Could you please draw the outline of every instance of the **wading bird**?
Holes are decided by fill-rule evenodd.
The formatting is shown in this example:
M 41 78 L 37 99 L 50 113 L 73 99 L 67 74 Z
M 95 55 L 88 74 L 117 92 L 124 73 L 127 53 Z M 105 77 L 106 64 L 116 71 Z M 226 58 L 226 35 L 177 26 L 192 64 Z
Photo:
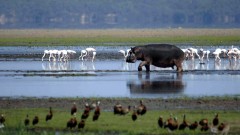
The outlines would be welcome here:
M 79 130 L 80 129 L 83 129 L 85 125 L 85 120 L 81 120 L 78 125 Z
M 46 122 L 52 119 L 53 114 L 51 106 L 49 109 L 49 113 L 47 114 L 45 119 L 46 121 Z
M 114 111 L 114 114 L 120 114 L 122 109 L 122 105 L 119 103 L 118 103 L 113 107 Z
M 137 109 L 137 114 L 139 115 L 143 115 L 147 112 L 147 108 L 146 107 L 143 103 L 143 100 L 140 100 L 140 104 Z
M 123 50 L 119 50 L 118 52 L 122 54 L 123 54 L 124 58 L 125 59 L 126 59 L 129 53 L 129 51 L 132 49 L 127 49 L 126 52 Z
M 212 122 L 213 124 L 213 126 L 217 126 L 219 123 L 218 113 L 216 113 L 214 118 Z
M 158 120 L 158 125 L 161 129 L 162 128 L 164 123 L 163 124 L 163 119 L 161 115 Z
M 181 124 L 179 126 L 179 130 L 183 130 L 187 127 L 189 126 L 186 120 L 186 115 L 184 113 L 183 118 L 183 120 Z
M 39 120 L 38 116 L 35 116 L 32 122 L 32 125 L 34 125 L 38 124 Z
M 95 109 L 93 117 L 93 121 L 99 120 L 98 119 L 100 115 L 100 101 L 98 101 Z
M 198 126 L 198 122 L 196 120 L 195 122 L 189 125 L 189 129 L 191 130 L 195 130 Z
M 73 101 L 73 105 L 71 109 L 71 115 L 75 114 L 77 111 L 76 103 L 74 102 Z
M 81 59 L 83 61 L 85 56 L 87 56 L 87 51 L 85 50 L 81 50 L 81 55 L 79 57 L 79 61 Z
M 81 117 L 81 119 L 87 119 L 90 113 L 90 107 L 88 103 L 86 103 L 85 106 L 85 108 L 83 113 Z
M 136 106 L 134 106 L 132 116 L 132 120 L 135 121 L 137 120 L 137 115 Z
M 28 114 L 27 113 L 25 120 L 24 121 L 24 125 L 27 126 L 28 126 L 30 122 Z
M 4 127 L 5 119 L 5 118 L 3 114 L 1 114 L 0 119 L 0 128 L 4 128 L 5 126 Z

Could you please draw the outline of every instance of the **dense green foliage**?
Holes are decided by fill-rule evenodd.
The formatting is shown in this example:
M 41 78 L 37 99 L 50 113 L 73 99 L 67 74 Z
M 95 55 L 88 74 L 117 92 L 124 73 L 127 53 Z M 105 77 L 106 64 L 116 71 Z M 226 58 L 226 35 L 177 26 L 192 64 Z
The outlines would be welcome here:
M 240 7 L 239 9 L 240 1 L 238 0 L 129 0 L 74 0 L 67 1 L 65 0 L 1 0 L 0 9 L 0 28 L 149 28 L 184 27 L 239 27 L 240 21 Z

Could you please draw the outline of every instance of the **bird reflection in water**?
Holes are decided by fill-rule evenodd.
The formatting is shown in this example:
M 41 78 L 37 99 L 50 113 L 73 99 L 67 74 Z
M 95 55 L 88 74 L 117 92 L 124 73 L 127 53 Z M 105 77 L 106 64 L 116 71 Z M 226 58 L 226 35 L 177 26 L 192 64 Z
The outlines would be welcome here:
M 80 66 L 80 70 L 95 70 L 95 67 L 94 62 L 87 61 L 85 62 L 81 62 Z
M 185 86 L 183 82 L 182 81 L 182 74 L 180 73 L 175 74 L 173 73 L 166 74 L 162 74 L 155 78 L 151 78 L 150 75 L 150 73 L 146 73 L 144 79 L 142 73 L 139 73 L 139 77 L 138 75 L 139 81 L 129 81 L 127 84 L 128 88 L 129 87 L 131 95 L 132 94 L 178 94 L 183 92 Z
M 55 62 L 57 61 L 53 62 L 49 62 L 45 61 L 47 62 L 42 62 L 42 69 L 45 70 L 72 70 L 72 66 L 70 62 Z

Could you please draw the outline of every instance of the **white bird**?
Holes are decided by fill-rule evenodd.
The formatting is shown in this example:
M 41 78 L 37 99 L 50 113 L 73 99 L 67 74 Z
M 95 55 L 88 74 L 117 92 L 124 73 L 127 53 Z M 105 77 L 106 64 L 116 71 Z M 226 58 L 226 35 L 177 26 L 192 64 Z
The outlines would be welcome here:
M 76 54 L 76 51 L 72 50 L 67 50 L 67 53 L 70 54 L 66 56 L 69 56 L 66 58 L 70 58 L 70 56 Z
M 201 47 L 200 52 L 202 52 L 201 62 L 202 60 L 203 62 L 204 56 L 206 53 L 207 61 L 209 61 L 209 57 L 210 51 L 208 50 L 204 51 Z
M 212 53 L 215 55 L 215 61 L 219 61 L 220 62 L 221 61 L 220 54 L 222 53 L 222 49 L 218 48 Z
M 91 57 L 96 57 L 93 55 L 96 55 L 96 49 L 90 47 L 85 49 L 87 51 L 87 55 L 90 55 L 91 51 L 93 56 Z M 93 60 L 95 58 L 92 58 L 92 62 Z M 95 53 L 94 54 L 94 52 L 95 52 Z
M 188 59 L 190 55 L 190 51 L 187 49 L 181 49 L 184 53 L 185 54 L 185 58 Z
M 200 57 L 198 53 L 198 50 L 194 48 L 188 48 L 189 52 L 190 50 L 190 55 L 192 58 L 193 61 L 194 59 L 194 55 L 195 53 L 198 57 L 200 61 Z
M 95 58 L 96 54 L 96 52 L 95 51 L 93 52 L 92 63 Z
M 129 51 L 132 49 L 127 49 L 126 52 L 123 50 L 119 50 L 118 52 L 123 54 L 124 58 L 126 59 L 129 53 Z
M 62 59 L 65 61 L 69 60 L 68 59 L 68 55 L 67 50 L 61 50 L 62 58 L 61 56 L 60 61 L 62 61 Z
M 54 57 L 58 54 L 58 50 L 49 50 L 50 56 L 49 55 L 49 60 L 50 62 L 52 57 L 54 62 L 55 60 L 56 62 L 56 57 Z
M 96 52 L 96 49 L 90 47 L 85 49 L 88 53 L 91 52 Z
M 43 58 L 46 56 L 44 55 L 50 54 L 49 50 L 44 50 L 44 53 L 42 57 L 42 62 L 43 60 Z
M 82 60 L 83 62 L 83 59 L 86 55 L 87 57 L 87 51 L 85 50 L 81 50 L 81 55 L 79 57 L 79 61 L 81 57 Z

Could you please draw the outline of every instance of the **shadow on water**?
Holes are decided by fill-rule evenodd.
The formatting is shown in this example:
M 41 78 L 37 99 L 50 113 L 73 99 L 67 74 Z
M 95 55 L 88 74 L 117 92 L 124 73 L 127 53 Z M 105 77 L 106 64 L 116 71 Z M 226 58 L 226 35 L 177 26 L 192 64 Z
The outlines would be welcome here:
M 138 81 L 131 81 L 127 82 L 127 86 L 130 90 L 130 93 L 133 94 L 178 94 L 183 93 L 185 85 L 184 84 L 182 80 L 182 75 L 181 73 L 171 74 L 166 74 L 159 76 L 153 77 L 152 78 L 150 73 L 146 73 L 144 76 L 142 73 L 139 73 L 138 76 Z

